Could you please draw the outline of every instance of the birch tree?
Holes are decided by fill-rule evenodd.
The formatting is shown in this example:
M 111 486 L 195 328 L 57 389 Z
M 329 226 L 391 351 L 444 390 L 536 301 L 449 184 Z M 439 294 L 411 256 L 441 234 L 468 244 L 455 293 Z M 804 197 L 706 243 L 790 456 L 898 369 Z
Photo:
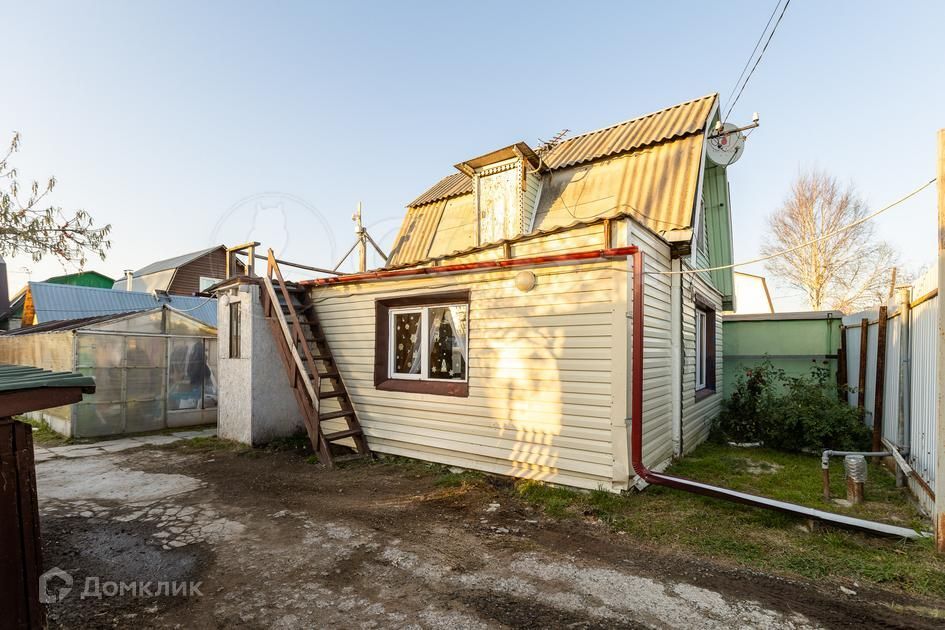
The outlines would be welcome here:
M 63 262 L 74 262 L 83 267 L 89 254 L 97 255 L 103 259 L 110 243 L 107 239 L 111 225 L 96 227 L 91 216 L 84 210 L 64 211 L 61 207 L 49 204 L 47 198 L 55 188 L 56 179 L 52 176 L 42 185 L 35 180 L 25 187 L 20 185 L 16 168 L 11 165 L 11 158 L 19 150 L 20 138 L 19 133 L 14 133 L 7 151 L 0 159 L 0 256 L 14 256 L 18 254 L 29 254 L 35 262 L 50 254 Z
M 773 259 L 767 262 L 768 271 L 785 284 L 804 291 L 810 308 L 817 310 L 828 308 L 849 312 L 877 304 L 887 295 L 892 271 L 897 261 L 897 252 L 876 235 L 874 225 L 868 221 Z M 769 217 L 769 231 L 762 252 L 767 255 L 794 248 L 829 234 L 866 216 L 869 210 L 852 185 L 843 186 L 833 177 L 822 171 L 812 171 L 798 174 L 782 206 Z

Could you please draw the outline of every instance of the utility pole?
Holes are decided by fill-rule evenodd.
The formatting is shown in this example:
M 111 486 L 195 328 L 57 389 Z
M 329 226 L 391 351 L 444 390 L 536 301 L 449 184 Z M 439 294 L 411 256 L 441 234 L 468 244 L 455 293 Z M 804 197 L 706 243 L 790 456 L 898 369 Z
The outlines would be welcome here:
M 355 232 L 358 238 L 359 264 L 358 269 L 360 273 L 366 272 L 367 263 L 366 259 L 367 243 L 366 232 L 362 223 L 362 203 L 358 202 L 357 210 L 354 216 L 352 217 L 356 224 L 356 228 Z
M 937 347 L 936 402 L 935 415 L 936 424 L 935 449 L 936 470 L 935 481 L 935 506 L 933 523 L 935 527 L 937 552 L 945 553 L 945 310 L 942 306 L 942 302 L 945 298 L 941 293 L 945 288 L 945 128 L 938 131 L 937 157 L 938 223 L 938 255 L 937 264 L 938 276 L 939 302 L 937 328 Z

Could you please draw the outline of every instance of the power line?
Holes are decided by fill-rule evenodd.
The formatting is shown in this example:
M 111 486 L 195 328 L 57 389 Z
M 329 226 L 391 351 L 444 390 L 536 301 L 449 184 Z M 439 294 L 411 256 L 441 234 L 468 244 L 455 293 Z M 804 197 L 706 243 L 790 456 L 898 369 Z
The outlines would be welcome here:
M 789 5 L 791 0 L 786 0 L 784 5 L 778 18 L 769 34 L 767 39 L 750 71 L 739 89 L 737 94 L 729 107 L 723 120 L 727 120 L 737 102 L 748 83 L 755 70 L 758 66 L 770 43 Z M 775 10 L 778 9 L 776 4 Z
M 734 268 L 765 261 L 793 252 L 851 229 L 908 200 L 936 182 L 937 178 L 933 178 L 916 189 L 886 206 L 872 213 L 846 225 L 838 228 L 818 237 L 801 244 L 775 253 L 736 263 L 705 268 L 674 271 L 643 272 L 647 275 L 679 275 L 700 273 Z
M 762 32 L 759 36 L 753 49 L 749 57 L 746 61 L 738 78 L 727 97 L 726 102 L 730 101 L 732 99 L 752 61 L 768 29 L 776 14 L 782 0 L 777 0 L 775 5 Z

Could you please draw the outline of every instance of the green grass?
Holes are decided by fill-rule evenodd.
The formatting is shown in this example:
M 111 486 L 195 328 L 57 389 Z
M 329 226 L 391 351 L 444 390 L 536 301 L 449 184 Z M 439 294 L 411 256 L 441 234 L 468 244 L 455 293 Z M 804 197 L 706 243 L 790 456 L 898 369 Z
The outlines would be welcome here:
M 34 444 L 45 447 L 50 447 L 66 445 L 72 443 L 72 440 L 56 432 L 44 421 L 36 420 L 22 417 L 15 418 L 34 427 L 32 434 Z
M 648 487 L 644 492 L 618 495 L 602 491 L 586 493 L 559 488 L 533 481 L 516 481 L 514 488 L 519 497 L 554 518 L 595 518 L 654 547 L 669 548 L 765 571 L 843 583 L 856 581 L 945 599 L 945 562 L 933 553 L 931 540 L 904 542 L 809 524 L 800 518 L 656 486 Z M 922 529 L 929 527 L 904 489 L 896 488 L 892 474 L 870 465 L 865 504 L 846 508 L 823 501 L 819 457 L 756 449 L 743 449 L 706 443 L 671 468 L 672 473 L 718 485 L 830 511 Z M 841 461 L 831 464 L 831 490 L 834 497 L 846 496 Z

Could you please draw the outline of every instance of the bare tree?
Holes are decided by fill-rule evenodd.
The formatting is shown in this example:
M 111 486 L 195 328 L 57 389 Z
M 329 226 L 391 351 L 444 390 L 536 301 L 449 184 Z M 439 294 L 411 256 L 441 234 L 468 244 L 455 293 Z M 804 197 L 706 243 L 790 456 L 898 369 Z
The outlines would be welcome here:
M 74 210 L 70 217 L 61 207 L 45 204 L 44 200 L 52 191 L 56 184 L 55 178 L 51 176 L 43 187 L 36 180 L 31 183 L 27 195 L 22 191 L 17 179 L 17 170 L 9 164 L 11 156 L 19 150 L 20 136 L 15 132 L 7 151 L 0 159 L 0 255 L 12 256 L 21 253 L 30 254 L 35 262 L 47 255 L 52 255 L 64 262 L 74 262 L 83 267 L 88 253 L 99 255 L 103 260 L 110 243 L 107 239 L 111 226 L 96 227 L 90 215 L 83 210 Z
M 848 312 L 874 305 L 882 300 L 887 293 L 892 270 L 897 261 L 897 253 L 886 243 L 876 236 L 874 226 L 868 221 L 772 259 L 767 264 L 768 271 L 787 284 L 804 291 L 811 308 L 817 310 L 829 308 Z M 781 208 L 769 217 L 769 234 L 762 251 L 767 255 L 794 248 L 829 234 L 866 216 L 869 210 L 852 185 L 841 186 L 835 178 L 821 171 L 812 171 L 799 174 Z

